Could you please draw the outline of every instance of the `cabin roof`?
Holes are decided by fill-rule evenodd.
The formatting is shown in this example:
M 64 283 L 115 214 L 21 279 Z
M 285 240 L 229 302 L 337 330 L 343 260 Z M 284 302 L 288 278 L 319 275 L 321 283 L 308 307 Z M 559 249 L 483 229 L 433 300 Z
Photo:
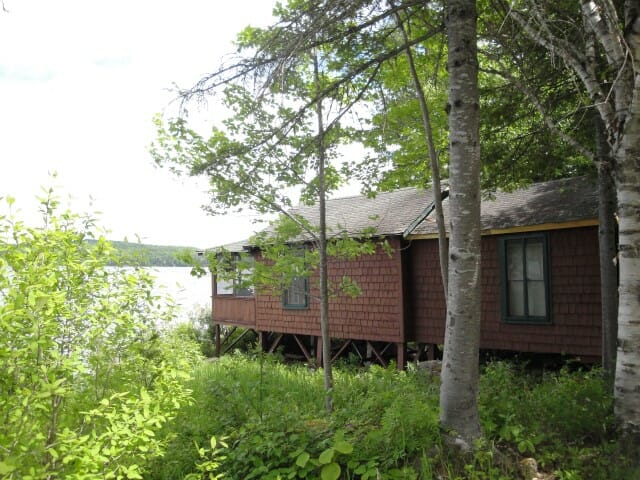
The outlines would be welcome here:
M 327 214 L 326 221 L 328 229 L 333 233 L 346 233 L 350 235 L 358 235 L 366 229 L 374 229 L 377 235 L 400 235 L 412 221 L 418 217 L 425 207 L 433 202 L 433 191 L 413 188 L 404 188 L 390 192 L 382 192 L 373 197 L 369 197 L 362 195 L 331 199 L 327 200 L 326 209 Z M 291 209 L 291 213 L 302 215 L 306 219 L 316 226 L 319 222 L 319 213 L 317 205 L 301 206 Z
M 500 230 L 514 229 L 538 225 L 559 224 L 597 219 L 597 190 L 593 179 L 583 176 L 533 184 L 525 188 L 509 192 L 501 191 L 483 193 L 481 208 L 481 228 L 485 234 Z M 331 199 L 327 200 L 327 229 L 334 234 L 343 232 L 355 237 L 366 229 L 373 229 L 378 236 L 403 235 L 409 237 L 432 236 L 438 234 L 433 207 L 433 191 L 414 188 L 403 188 L 395 191 L 378 193 L 374 198 L 361 195 Z M 295 207 L 289 211 L 301 215 L 313 224 L 318 225 L 319 215 L 317 205 Z M 228 251 L 241 252 L 250 245 L 246 240 L 222 246 Z M 449 200 L 444 198 L 445 223 L 448 231 L 448 212 Z
M 489 194 L 484 192 L 481 207 L 481 230 L 487 234 L 494 230 L 503 230 L 552 224 L 564 224 L 598 218 L 598 204 L 597 191 L 594 180 L 585 176 L 533 184 L 525 188 L 509 192 L 499 191 Z M 437 234 L 434 211 L 410 233 L 414 235 L 428 235 Z M 443 204 L 447 229 L 449 224 L 448 217 L 449 203 L 446 199 Z
M 238 241 L 219 246 L 215 248 L 223 250 L 232 253 L 241 253 L 247 250 L 250 245 L 248 238 L 244 240 Z

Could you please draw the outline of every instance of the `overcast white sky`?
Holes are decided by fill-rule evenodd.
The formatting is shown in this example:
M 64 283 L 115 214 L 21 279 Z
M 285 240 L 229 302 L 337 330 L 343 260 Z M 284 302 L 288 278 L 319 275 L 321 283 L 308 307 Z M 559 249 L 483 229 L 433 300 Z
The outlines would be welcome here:
M 192 86 L 203 74 L 213 70 L 223 55 L 232 52 L 235 35 L 246 25 L 267 25 L 274 0 L 3 0 L 8 13 L 0 12 L 0 196 L 11 195 L 17 198 L 17 205 L 28 218 L 41 187 L 51 185 L 48 172 L 57 172 L 56 191 L 63 197 L 71 196 L 78 210 L 86 210 L 89 198 L 93 198 L 92 211 L 101 211 L 99 224 L 111 231 L 107 238 L 135 240 L 137 234 L 144 243 L 209 247 L 245 238 L 252 229 L 250 217 L 236 216 L 225 218 L 208 216 L 199 208 L 207 199 L 202 186 L 191 179 L 180 180 L 153 165 L 147 149 L 154 137 L 152 117 L 167 108 L 174 96 L 166 90 L 175 82 L 182 87 Z M 214 113 L 216 106 L 213 100 L 208 107 Z

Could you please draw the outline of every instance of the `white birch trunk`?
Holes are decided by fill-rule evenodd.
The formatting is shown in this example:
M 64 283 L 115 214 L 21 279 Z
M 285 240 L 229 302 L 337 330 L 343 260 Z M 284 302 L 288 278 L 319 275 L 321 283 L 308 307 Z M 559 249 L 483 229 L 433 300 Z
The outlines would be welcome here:
M 615 382 L 615 413 L 625 431 L 633 436 L 640 437 L 640 72 L 636 72 L 634 95 L 617 158 L 616 186 L 618 201 L 619 235 L 619 274 L 618 343 Z
M 545 17 L 534 0 L 525 2 L 531 15 L 528 19 L 515 12 L 511 15 L 529 37 L 559 56 L 580 78 L 605 124 L 615 163 L 614 173 L 618 203 L 619 239 L 619 289 L 617 354 L 614 391 L 616 416 L 623 430 L 637 443 L 640 439 L 640 1 L 626 0 L 624 4 L 624 24 L 618 17 L 614 3 L 610 0 L 581 0 L 581 12 L 595 39 L 605 52 L 609 68 L 609 78 L 612 89 L 606 95 L 587 58 L 561 38 L 555 37 L 548 27 Z
M 447 7 L 449 94 L 448 101 L 450 136 L 450 230 L 448 308 L 447 313 L 440 399 L 440 419 L 444 427 L 450 431 L 463 448 L 470 448 L 473 440 L 481 435 L 477 405 L 479 374 L 478 358 L 480 329 L 480 203 L 479 174 L 480 170 L 478 70 L 476 36 L 476 6 L 474 0 L 451 0 Z

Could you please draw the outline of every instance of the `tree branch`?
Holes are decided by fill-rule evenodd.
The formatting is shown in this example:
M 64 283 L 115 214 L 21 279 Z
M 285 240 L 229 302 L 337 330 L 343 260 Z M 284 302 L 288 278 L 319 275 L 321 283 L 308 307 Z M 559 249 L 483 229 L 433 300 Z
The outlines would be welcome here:
M 594 153 L 585 147 L 574 138 L 559 128 L 555 121 L 549 116 L 545 108 L 540 100 L 527 85 L 518 78 L 513 75 L 507 70 L 502 70 L 486 68 L 483 71 L 501 76 L 516 86 L 517 89 L 531 101 L 541 115 L 546 126 L 553 132 L 574 148 L 579 153 L 592 162 L 597 163 Z
M 560 56 L 567 66 L 571 68 L 581 80 L 594 104 L 610 129 L 616 124 L 616 115 L 610 103 L 607 102 L 607 97 L 601 87 L 598 79 L 590 74 L 586 67 L 588 63 L 587 57 L 577 52 L 575 45 L 571 45 L 566 41 L 555 36 L 550 30 L 545 19 L 533 1 L 531 7 L 538 24 L 538 31 L 530 23 L 519 11 L 511 9 L 508 14 L 521 28 L 529 38 L 549 51 Z

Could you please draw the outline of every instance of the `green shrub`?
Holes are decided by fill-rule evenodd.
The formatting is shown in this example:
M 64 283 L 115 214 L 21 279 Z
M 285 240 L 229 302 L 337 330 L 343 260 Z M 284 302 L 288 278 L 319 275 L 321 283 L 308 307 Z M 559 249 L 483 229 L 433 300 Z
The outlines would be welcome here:
M 150 459 L 163 454 L 163 439 L 156 434 L 190 398 L 183 384 L 197 359 L 193 345 L 159 330 L 156 325 L 171 319 L 172 308 L 153 296 L 153 279 L 144 269 L 107 267 L 118 259 L 112 246 L 101 237 L 91 246 L 84 240 L 93 233 L 94 219 L 59 211 L 57 201 L 50 190 L 42 203 L 43 225 L 38 228 L 29 227 L 12 217 L 0 216 L 0 392 L 0 475 L 7 478 L 140 478 Z
M 320 478 L 338 475 L 346 479 L 450 479 L 505 480 L 519 477 L 518 461 L 532 455 L 546 472 L 556 471 L 558 478 L 575 478 L 599 480 L 635 478 L 619 445 L 614 439 L 610 421 L 610 396 L 598 371 L 565 371 L 534 375 L 521 366 L 505 362 L 488 365 L 481 379 L 481 415 L 486 438 L 477 444 L 474 454 L 466 456 L 455 455 L 442 440 L 438 417 L 438 381 L 426 379 L 412 370 L 399 372 L 394 368 L 334 369 L 334 413 L 328 417 L 324 411 L 322 374 L 299 364 L 283 365 L 276 357 L 255 352 L 248 356 L 231 355 L 197 368 L 191 386 L 195 403 L 184 407 L 166 428 L 175 436 L 165 456 L 157 461 L 150 478 L 173 479 L 192 474 L 212 473 L 223 478 Z M 214 452 L 209 448 L 201 455 L 213 436 L 224 440 L 227 447 L 218 444 Z
M 608 385 L 599 369 L 581 370 L 572 372 L 565 368 L 558 372 L 545 372 L 539 379 L 515 365 L 504 362 L 489 364 L 482 377 L 481 402 L 482 418 L 486 432 L 503 434 L 511 430 L 512 435 L 519 427 L 541 442 L 578 443 L 604 441 L 613 426 L 613 404 Z
M 194 471 L 201 459 L 193 444 L 206 445 L 212 435 L 223 438 L 230 448 L 223 450 L 224 459 L 216 460 L 219 469 L 231 478 L 290 478 L 306 473 L 313 479 L 322 469 L 319 455 L 344 441 L 353 447 L 352 453 L 335 452 L 335 459 L 327 464 L 336 463 L 342 473 L 361 478 L 410 478 L 414 469 L 407 459 L 421 454 L 439 442 L 437 407 L 437 387 L 423 382 L 409 372 L 398 372 L 394 367 L 386 369 L 374 367 L 367 371 L 336 369 L 334 393 L 335 413 L 328 419 L 323 406 L 323 381 L 321 373 L 299 365 L 284 365 L 271 355 L 256 354 L 251 357 L 231 355 L 198 368 L 190 385 L 195 401 L 194 405 L 185 407 L 171 425 L 174 439 L 164 458 L 155 463 L 152 478 L 160 479 L 179 478 Z
M 601 371 L 597 368 L 571 371 L 567 368 L 535 375 L 528 373 L 522 365 L 505 362 L 497 362 L 487 366 L 481 378 L 480 411 L 485 434 L 489 437 L 512 446 L 521 454 L 535 457 L 543 468 L 558 471 L 561 478 L 600 479 L 631 479 L 630 460 L 624 456 L 624 450 L 615 438 L 613 410 L 613 400 L 609 385 Z

